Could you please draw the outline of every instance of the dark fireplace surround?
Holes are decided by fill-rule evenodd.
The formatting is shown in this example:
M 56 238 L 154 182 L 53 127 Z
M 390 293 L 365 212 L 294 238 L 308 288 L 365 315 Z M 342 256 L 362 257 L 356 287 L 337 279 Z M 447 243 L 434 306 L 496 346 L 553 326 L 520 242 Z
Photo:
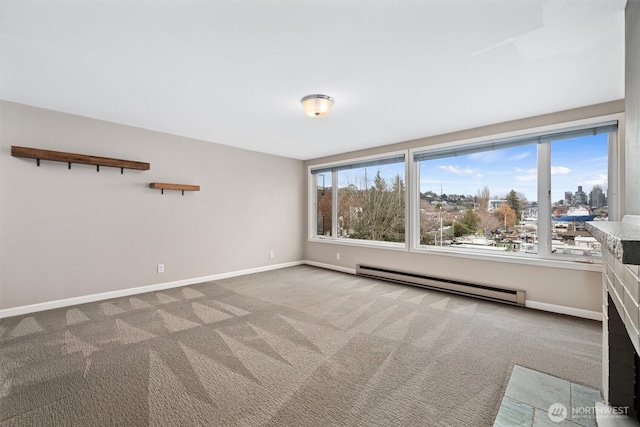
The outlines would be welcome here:
M 612 407 L 625 408 L 626 414 L 637 419 L 640 408 L 640 360 L 638 356 L 640 352 L 640 278 L 640 215 L 626 215 L 621 222 L 589 222 L 586 227 L 602 245 L 603 259 L 602 270 L 603 331 L 602 378 L 604 402 Z
M 608 402 L 612 406 L 627 408 L 626 414 L 638 419 L 639 402 L 638 395 L 640 397 L 638 376 L 640 359 L 628 335 L 623 321 L 610 296 L 608 302 L 609 311 L 608 316 L 608 358 L 609 362 L 608 377 Z

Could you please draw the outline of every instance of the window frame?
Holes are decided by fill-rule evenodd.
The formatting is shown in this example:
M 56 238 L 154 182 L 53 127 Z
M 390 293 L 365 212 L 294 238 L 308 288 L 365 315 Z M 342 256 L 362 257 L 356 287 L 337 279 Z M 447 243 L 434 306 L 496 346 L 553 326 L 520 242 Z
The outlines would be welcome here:
M 480 253 L 471 249 L 465 250 L 460 248 L 455 250 L 438 247 L 427 247 L 420 245 L 419 210 L 419 165 L 414 159 L 414 154 L 428 150 L 451 149 L 471 144 L 480 144 L 521 137 L 550 134 L 588 127 L 594 127 L 609 122 L 617 121 L 618 129 L 610 134 L 609 141 L 608 174 L 609 210 L 609 221 L 619 220 L 624 214 L 624 180 L 625 166 L 621 156 L 624 151 L 624 112 L 568 121 L 464 139 L 451 139 L 446 142 L 429 145 L 417 145 L 416 141 L 405 143 L 412 145 L 406 149 L 389 151 L 367 156 L 361 156 L 328 162 L 307 164 L 307 215 L 308 242 L 374 248 L 412 253 L 418 255 L 442 256 L 500 262 L 599 272 L 601 268 L 601 260 L 594 258 L 578 261 L 575 256 L 565 256 L 558 254 L 547 256 L 536 254 Z M 335 220 L 335 225 L 332 224 L 332 236 L 315 236 L 317 215 L 317 201 L 316 180 L 311 171 L 319 169 L 392 157 L 402 153 L 405 157 L 405 243 L 399 243 L 343 238 L 337 238 L 338 191 L 334 191 L 332 203 L 332 216 Z M 337 176 L 332 172 L 332 186 L 337 187 Z
M 307 169 L 309 202 L 308 207 L 308 241 L 368 247 L 374 247 L 408 252 L 410 239 L 409 216 L 410 205 L 409 194 L 409 165 L 410 161 L 409 150 L 398 150 L 374 155 L 351 158 L 332 162 L 309 165 Z M 389 242 L 341 237 L 337 236 L 339 191 L 338 186 L 338 171 L 332 171 L 331 175 L 332 187 L 332 228 L 332 236 L 321 236 L 316 234 L 317 226 L 317 186 L 314 171 L 325 169 L 336 168 L 387 159 L 388 158 L 404 156 L 405 210 L 405 242 Z
M 559 266 L 596 271 L 600 269 L 601 259 L 594 257 L 579 257 L 561 254 L 552 254 L 550 241 L 538 245 L 538 254 L 485 253 L 480 250 L 420 245 L 420 189 L 419 160 L 414 160 L 416 154 L 432 151 L 445 152 L 468 146 L 489 147 L 493 144 L 499 145 L 501 141 L 506 141 L 521 138 L 534 138 L 609 124 L 617 121 L 617 130 L 609 132 L 608 151 L 608 167 L 609 221 L 617 221 L 622 215 L 620 191 L 621 174 L 625 172 L 621 167 L 619 155 L 622 142 L 621 131 L 623 124 L 623 114 L 613 114 L 585 119 L 479 137 L 413 148 L 409 152 L 411 193 L 409 197 L 410 221 L 410 252 L 480 259 L 495 261 L 522 263 L 549 266 Z M 542 144 L 537 144 L 538 164 L 538 209 L 551 212 L 550 194 L 545 194 L 551 186 L 551 144 Z M 549 225 L 542 225 L 545 239 L 552 223 L 549 216 Z M 538 240 L 541 242 L 540 221 Z

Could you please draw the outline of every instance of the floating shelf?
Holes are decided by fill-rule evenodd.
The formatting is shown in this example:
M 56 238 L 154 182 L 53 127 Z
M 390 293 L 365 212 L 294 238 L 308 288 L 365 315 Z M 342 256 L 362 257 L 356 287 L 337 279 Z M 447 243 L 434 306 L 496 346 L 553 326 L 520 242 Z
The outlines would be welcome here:
M 150 163 L 125 160 L 72 153 L 48 150 L 17 146 L 11 146 L 11 155 L 14 157 L 31 158 L 37 160 L 37 166 L 40 166 L 40 160 L 48 160 L 68 163 L 70 169 L 72 163 L 92 165 L 97 167 L 98 173 L 100 166 L 120 168 L 122 174 L 124 169 L 143 170 L 150 170 Z
M 164 183 L 154 182 L 150 184 L 150 188 L 155 189 L 161 189 L 161 194 L 163 194 L 165 189 L 168 190 L 175 190 L 182 191 L 182 195 L 184 195 L 184 191 L 200 191 L 200 186 L 196 185 L 177 184 L 171 183 Z

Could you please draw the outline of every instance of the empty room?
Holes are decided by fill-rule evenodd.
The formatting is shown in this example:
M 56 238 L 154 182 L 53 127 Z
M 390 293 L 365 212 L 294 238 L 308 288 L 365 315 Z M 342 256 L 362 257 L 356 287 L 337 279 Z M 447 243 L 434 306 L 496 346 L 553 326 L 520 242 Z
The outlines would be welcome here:
M 636 424 L 640 409 L 640 0 L 570 0 L 176 1 L 0 1 L 0 426 L 608 426 Z

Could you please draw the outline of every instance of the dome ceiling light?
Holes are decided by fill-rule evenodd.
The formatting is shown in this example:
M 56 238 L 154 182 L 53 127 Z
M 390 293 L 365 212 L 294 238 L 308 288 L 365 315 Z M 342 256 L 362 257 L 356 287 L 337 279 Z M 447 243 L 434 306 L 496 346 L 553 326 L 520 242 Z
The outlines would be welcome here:
M 314 94 L 305 96 L 301 100 L 302 104 L 306 115 L 312 117 L 324 117 L 329 115 L 334 99 L 329 96 L 320 94 Z

